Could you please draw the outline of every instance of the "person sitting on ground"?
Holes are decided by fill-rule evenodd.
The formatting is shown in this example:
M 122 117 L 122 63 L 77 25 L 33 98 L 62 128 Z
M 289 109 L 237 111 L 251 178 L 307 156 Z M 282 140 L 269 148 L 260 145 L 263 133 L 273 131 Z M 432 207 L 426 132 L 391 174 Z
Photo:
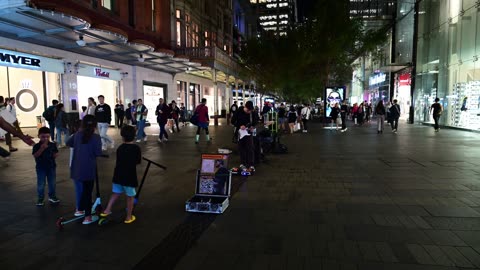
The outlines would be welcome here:
M 127 200 L 127 214 L 124 223 L 128 224 L 133 222 L 137 219 L 133 214 L 134 200 L 136 193 L 135 189 L 138 185 L 136 166 L 141 163 L 141 150 L 139 146 L 134 143 L 135 137 L 135 127 L 128 125 L 124 125 L 121 130 L 121 135 L 123 139 L 123 143 L 117 150 L 117 156 L 116 165 L 114 171 L 112 193 L 106 209 L 101 214 L 102 217 L 106 217 L 111 214 L 113 205 L 120 196 L 121 194 L 125 193 Z

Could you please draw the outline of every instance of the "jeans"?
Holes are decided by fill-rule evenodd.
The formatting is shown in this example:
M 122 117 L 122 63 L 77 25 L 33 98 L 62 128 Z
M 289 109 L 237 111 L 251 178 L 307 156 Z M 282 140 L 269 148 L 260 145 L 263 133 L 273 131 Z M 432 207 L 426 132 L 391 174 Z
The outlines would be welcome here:
M 113 141 L 107 134 L 108 129 L 109 127 L 109 123 L 99 123 L 97 124 L 100 135 L 102 142 L 102 147 L 105 148 L 108 142 L 109 144 L 113 143 Z
M 82 181 L 77 180 L 73 180 L 74 184 L 75 193 L 76 197 L 76 208 L 78 211 L 81 207 L 81 200 L 83 189 L 83 185 Z
M 48 121 L 48 124 L 49 126 L 51 139 L 54 140 L 55 138 L 55 121 Z
M 89 216 L 91 215 L 92 201 L 92 194 L 94 183 L 93 179 L 89 181 L 82 181 L 82 195 L 80 201 L 80 206 L 79 211 L 85 211 L 85 216 Z
M 38 198 L 44 199 L 45 189 L 45 180 L 47 180 L 48 186 L 48 194 L 49 198 L 52 198 L 56 196 L 56 169 L 57 168 L 54 167 L 50 168 L 36 168 L 37 176 L 37 188 Z
M 378 126 L 377 131 L 383 131 L 384 129 L 385 115 L 377 115 Z
M 167 138 L 168 140 L 168 134 L 165 128 L 166 123 L 159 123 L 160 129 L 159 139 L 163 139 L 164 136 L 166 140 Z
M 434 125 L 434 129 L 437 130 L 439 129 L 439 121 L 440 115 L 434 115 L 433 118 L 435 123 Z
M 307 131 L 308 130 L 307 123 L 308 125 L 308 120 L 306 119 L 302 119 L 303 125 L 303 130 Z
M 254 165 L 254 156 L 255 154 L 254 149 L 253 140 L 252 136 L 245 136 L 245 137 L 239 140 L 239 144 L 238 145 L 240 154 L 241 162 L 243 165 L 249 167 Z
M 396 130 L 398 129 L 398 125 L 399 117 L 392 117 L 391 120 L 391 124 L 392 130 Z
M 140 140 L 146 137 L 147 136 L 144 130 L 145 128 L 146 120 L 141 120 L 137 122 L 137 126 L 138 130 L 137 135 L 137 140 Z
M 69 135 L 69 130 L 66 128 L 57 127 L 56 130 L 57 134 L 55 135 L 57 136 L 56 141 L 58 145 L 61 145 L 62 143 L 62 131 L 64 134 L 65 143 L 67 142 Z

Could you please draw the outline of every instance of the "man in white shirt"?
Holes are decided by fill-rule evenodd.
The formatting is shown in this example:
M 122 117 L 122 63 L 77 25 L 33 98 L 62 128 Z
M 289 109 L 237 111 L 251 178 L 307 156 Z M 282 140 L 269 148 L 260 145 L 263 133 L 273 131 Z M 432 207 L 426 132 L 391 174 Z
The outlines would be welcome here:
M 302 108 L 301 113 L 303 125 L 303 133 L 307 133 L 308 131 L 307 125 L 309 118 L 310 120 L 311 112 L 311 108 L 309 104 L 304 104 L 306 105 Z

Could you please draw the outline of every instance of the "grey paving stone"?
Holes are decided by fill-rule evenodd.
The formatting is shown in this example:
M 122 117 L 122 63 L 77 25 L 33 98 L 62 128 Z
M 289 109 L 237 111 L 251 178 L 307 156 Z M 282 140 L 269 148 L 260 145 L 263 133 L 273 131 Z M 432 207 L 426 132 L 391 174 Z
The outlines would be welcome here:
M 454 231 L 454 233 L 466 243 L 471 246 L 480 246 L 480 231 Z
M 429 206 L 425 206 L 426 209 L 431 215 L 439 217 L 480 217 L 480 213 L 469 207 L 449 207 Z
M 461 267 L 470 267 L 470 268 L 474 267 L 472 263 L 466 258 L 463 256 L 461 252 L 454 247 L 448 246 L 441 246 L 442 251 L 449 257 L 449 259 L 453 261 L 456 266 Z
M 362 255 L 362 256 L 365 261 L 381 261 L 381 260 L 376 248 L 375 242 L 358 242 L 358 247 Z
M 384 242 L 376 242 L 375 245 L 377 252 L 379 255 L 379 256 L 383 262 L 398 262 L 398 259 L 397 259 L 388 243 Z
M 413 255 L 418 263 L 423 264 L 430 265 L 434 265 L 436 264 L 434 260 L 429 254 L 421 245 L 415 244 L 407 244 L 407 246 L 412 255 Z
M 451 231 L 447 230 L 425 230 L 425 233 L 432 239 L 434 243 L 438 245 L 453 246 L 466 246 L 466 243 L 455 234 Z
M 456 266 L 442 250 L 440 247 L 433 245 L 423 245 L 423 246 L 430 256 L 435 262 L 436 265 L 449 266 Z
M 480 254 L 470 247 L 457 247 L 457 251 L 458 249 L 475 267 L 479 268 L 480 266 Z

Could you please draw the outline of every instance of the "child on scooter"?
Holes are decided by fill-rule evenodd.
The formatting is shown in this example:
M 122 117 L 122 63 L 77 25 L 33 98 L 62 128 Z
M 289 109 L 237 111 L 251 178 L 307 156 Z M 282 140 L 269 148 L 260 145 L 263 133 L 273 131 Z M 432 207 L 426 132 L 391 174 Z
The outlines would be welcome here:
M 124 143 L 118 147 L 116 155 L 117 156 L 116 165 L 114 171 L 112 192 L 113 193 L 104 212 L 100 216 L 105 217 L 111 214 L 112 207 L 121 194 L 125 193 L 127 197 L 127 214 L 124 223 L 128 224 L 133 222 L 137 219 L 132 213 L 134 205 L 134 200 L 136 193 L 135 189 L 138 185 L 136 167 L 136 165 L 141 163 L 141 151 L 139 146 L 134 143 L 136 132 L 134 126 L 126 125 L 121 128 L 121 133 Z
M 36 163 L 37 183 L 37 187 L 38 199 L 36 205 L 39 206 L 44 206 L 45 181 L 47 180 L 48 184 L 48 191 L 49 201 L 55 204 L 61 202 L 56 196 L 56 162 L 55 160 L 58 155 L 58 150 L 55 143 L 50 142 L 50 129 L 46 127 L 39 128 L 38 136 L 40 139 L 39 143 L 38 143 L 33 146 L 32 153 L 35 159 Z

